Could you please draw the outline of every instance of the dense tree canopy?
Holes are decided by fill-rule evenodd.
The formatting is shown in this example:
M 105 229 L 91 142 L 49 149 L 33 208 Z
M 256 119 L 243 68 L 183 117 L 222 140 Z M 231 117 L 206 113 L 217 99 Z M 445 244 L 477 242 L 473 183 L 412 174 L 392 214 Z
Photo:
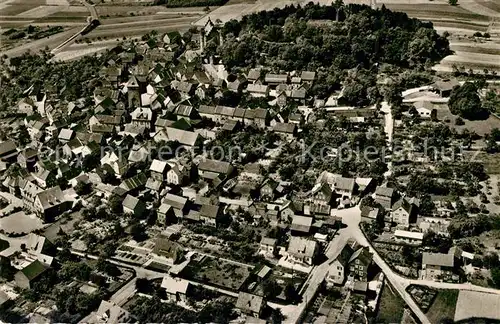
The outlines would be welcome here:
M 50 87 L 57 91 L 59 99 L 71 101 L 80 98 L 90 97 L 98 83 L 97 79 L 98 73 L 102 66 L 109 58 L 107 52 L 100 56 L 86 56 L 78 60 L 64 63 L 50 61 L 52 56 L 47 52 L 40 54 L 42 55 L 27 53 L 21 56 L 10 59 L 10 64 L 1 64 L 0 66 L 2 89 L 0 92 L 0 111 L 4 111 L 8 108 L 16 104 L 18 100 L 22 97 L 24 91 L 33 86 L 39 87 L 44 90 Z
M 483 107 L 478 93 L 478 89 L 475 84 L 470 82 L 465 82 L 462 86 L 458 86 L 453 89 L 450 96 L 448 104 L 451 112 L 454 114 L 470 120 L 484 119 L 488 117 L 488 110 Z
M 386 63 L 401 67 L 409 67 L 422 66 L 440 60 L 449 53 L 449 45 L 447 39 L 438 35 L 433 28 L 432 24 L 409 18 L 405 13 L 393 12 L 384 7 L 380 10 L 374 10 L 367 6 L 357 5 L 340 6 L 340 4 L 329 6 L 321 6 L 310 3 L 303 7 L 288 6 L 284 8 L 256 13 L 246 16 L 239 22 L 234 20 L 227 23 L 223 30 L 228 38 L 217 50 L 228 67 L 244 67 L 262 64 L 270 67 L 274 70 L 311 70 L 318 71 L 318 77 L 329 90 L 340 88 L 341 81 L 347 76 L 347 70 L 355 68 L 360 69 L 370 69 L 380 63 Z M 357 100 L 373 96 L 368 90 L 374 83 L 370 80 L 351 78 L 349 84 L 349 95 Z M 321 96 L 328 92 L 323 88 L 312 88 Z M 366 102 L 353 102 L 358 105 Z

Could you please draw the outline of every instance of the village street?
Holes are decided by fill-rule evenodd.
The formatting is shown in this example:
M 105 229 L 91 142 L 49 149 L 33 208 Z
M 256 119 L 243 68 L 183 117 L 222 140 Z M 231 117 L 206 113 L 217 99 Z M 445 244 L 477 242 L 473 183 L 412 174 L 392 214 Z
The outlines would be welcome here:
M 426 323 L 430 324 L 430 322 L 425 314 L 421 310 L 406 290 L 409 284 L 409 280 L 400 276 L 394 272 L 371 245 L 361 230 L 359 226 L 361 219 L 361 212 L 358 207 L 355 207 L 356 212 L 351 214 L 347 217 L 343 216 L 343 222 L 350 228 L 352 228 L 351 232 L 351 238 L 355 239 L 360 244 L 364 246 L 368 246 L 373 255 L 374 262 L 379 266 L 389 282 L 395 288 L 406 303 L 412 310 L 421 323 Z

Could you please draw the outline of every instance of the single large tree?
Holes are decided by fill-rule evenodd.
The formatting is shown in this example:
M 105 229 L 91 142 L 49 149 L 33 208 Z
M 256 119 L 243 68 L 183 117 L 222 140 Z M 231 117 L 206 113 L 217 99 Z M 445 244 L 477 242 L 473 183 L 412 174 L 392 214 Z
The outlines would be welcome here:
M 489 114 L 488 110 L 483 107 L 478 93 L 478 90 L 475 84 L 470 82 L 465 82 L 462 86 L 458 86 L 453 89 L 450 96 L 448 104 L 451 112 L 456 115 L 460 116 L 463 118 L 471 120 L 486 119 Z

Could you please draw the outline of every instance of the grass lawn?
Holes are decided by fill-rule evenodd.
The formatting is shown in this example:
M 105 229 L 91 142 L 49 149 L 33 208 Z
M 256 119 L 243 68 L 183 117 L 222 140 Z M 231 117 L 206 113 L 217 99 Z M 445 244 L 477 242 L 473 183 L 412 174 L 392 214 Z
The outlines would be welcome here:
M 11 245 L 8 242 L 8 241 L 0 239 L 0 251 L 2 251 L 8 248 Z
M 403 299 L 399 295 L 390 285 L 387 281 L 382 291 L 378 312 L 375 323 L 400 323 L 404 313 L 405 303 Z
M 465 125 L 455 125 L 455 121 L 458 116 L 453 115 L 450 111 L 446 105 L 434 105 L 437 110 L 437 117 L 440 121 L 449 120 L 447 124 L 451 128 L 455 128 L 458 132 L 462 132 L 464 129 L 468 129 L 470 131 L 476 132 L 478 135 L 483 136 L 490 133 L 492 128 L 500 128 L 500 120 L 496 117 L 492 115 L 486 120 L 477 120 L 473 121 L 464 119 Z
M 459 290 L 440 290 L 429 310 L 426 314 L 428 318 L 431 323 L 438 323 L 442 320 L 446 318 L 453 319 L 455 314 L 456 305 L 459 293 Z

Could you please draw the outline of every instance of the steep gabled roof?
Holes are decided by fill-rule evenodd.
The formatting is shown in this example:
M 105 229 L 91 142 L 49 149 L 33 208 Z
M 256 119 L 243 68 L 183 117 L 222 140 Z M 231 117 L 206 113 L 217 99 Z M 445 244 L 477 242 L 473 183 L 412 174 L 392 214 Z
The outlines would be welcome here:
M 447 267 L 453 267 L 454 265 L 454 255 L 452 254 L 434 253 L 424 252 L 422 256 L 422 264 L 425 265 L 433 265 Z
M 40 261 L 36 260 L 35 260 L 27 266 L 20 271 L 25 275 L 28 280 L 33 280 L 47 270 L 47 269 Z

